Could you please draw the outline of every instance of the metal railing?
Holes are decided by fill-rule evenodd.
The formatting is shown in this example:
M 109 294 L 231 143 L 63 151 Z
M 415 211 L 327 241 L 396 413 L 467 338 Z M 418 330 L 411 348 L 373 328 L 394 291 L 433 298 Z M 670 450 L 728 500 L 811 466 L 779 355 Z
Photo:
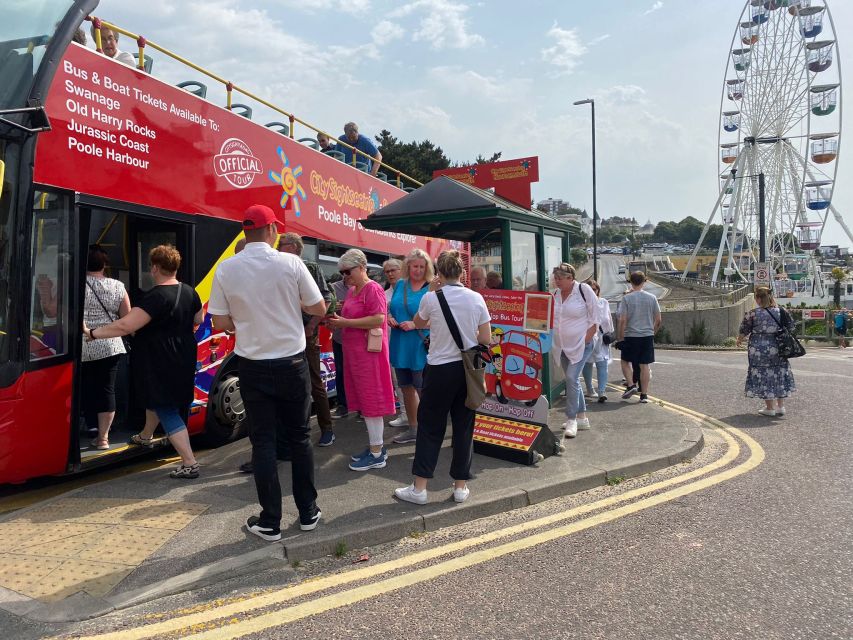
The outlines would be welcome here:
M 314 135 L 323 134 L 353 152 L 351 164 L 355 169 L 360 155 L 369 162 L 377 163 L 371 156 L 321 129 L 305 121 L 249 91 L 201 67 L 140 35 L 94 16 L 87 16 L 86 20 L 91 21 L 94 27 L 96 50 L 103 54 L 100 29 L 104 27 L 135 40 L 138 48 L 138 61 L 137 68 L 141 71 L 145 72 L 145 48 L 149 47 L 223 85 L 226 90 L 226 109 L 232 110 L 232 95 L 235 91 L 272 110 L 287 117 L 290 124 L 288 134 L 291 139 L 295 138 L 294 125 L 298 123 L 314 132 Z M 383 162 L 378 162 L 380 167 L 388 170 L 390 174 L 397 177 L 393 182 L 398 188 L 403 188 L 403 178 L 417 187 L 424 185 L 420 181 Z

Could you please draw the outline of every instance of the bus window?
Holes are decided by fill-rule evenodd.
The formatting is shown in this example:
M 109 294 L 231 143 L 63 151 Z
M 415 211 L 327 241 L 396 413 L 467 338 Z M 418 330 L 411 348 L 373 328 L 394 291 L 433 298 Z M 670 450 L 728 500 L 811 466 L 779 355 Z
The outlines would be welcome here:
M 62 195 L 36 190 L 34 208 L 31 247 L 33 284 L 30 323 L 30 361 L 37 361 L 66 354 L 68 350 L 69 318 L 68 302 L 70 250 L 69 225 L 69 197 Z

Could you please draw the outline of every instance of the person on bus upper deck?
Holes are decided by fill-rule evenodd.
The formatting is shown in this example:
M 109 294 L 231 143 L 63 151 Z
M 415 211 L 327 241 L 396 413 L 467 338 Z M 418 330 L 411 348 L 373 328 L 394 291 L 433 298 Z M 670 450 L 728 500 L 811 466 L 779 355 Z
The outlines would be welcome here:
M 470 288 L 477 293 L 486 288 L 486 276 L 487 278 L 486 270 L 482 267 L 473 267 L 470 272 Z
M 306 357 L 308 361 L 311 383 L 311 396 L 313 401 L 321 436 L 317 444 L 321 447 L 331 446 L 335 440 L 332 424 L 332 420 L 326 388 L 321 372 L 319 337 L 319 327 L 321 320 L 320 316 L 310 315 L 303 312 L 302 317 L 306 338 Z M 311 274 L 320 291 L 327 306 L 327 315 L 335 312 L 337 305 L 336 297 L 328 285 L 318 263 L 302 259 Z M 301 236 L 293 232 L 289 232 L 279 237 L 278 250 L 295 255 L 301 258 L 304 246 Z
M 101 47 L 104 55 L 124 64 L 133 67 L 137 66 L 136 60 L 130 53 L 121 51 L 118 47 L 119 33 L 110 29 L 103 25 L 100 30 L 101 34 Z M 93 41 L 97 43 L 95 26 L 93 24 L 90 29 Z
M 314 464 L 309 425 L 311 403 L 309 367 L 305 357 L 306 340 L 302 320 L 302 310 L 313 316 L 324 316 L 327 305 L 307 267 L 297 256 L 275 250 L 278 220 L 270 207 L 257 204 L 249 207 L 243 214 L 243 229 L 248 242 L 241 253 L 222 262 L 216 270 L 208 306 L 215 329 L 235 332 L 241 390 L 248 417 L 254 476 L 261 511 L 259 516 L 249 516 L 245 526 L 249 532 L 267 541 L 281 540 L 282 499 L 276 461 L 277 438 L 282 436 L 288 441 L 292 463 L 292 492 L 299 514 L 300 530 L 307 531 L 316 529 L 322 514 L 316 503 L 317 493 L 314 483 Z
M 357 124 L 353 122 L 347 122 L 344 127 L 344 134 L 337 139 L 357 149 L 367 155 L 358 154 L 355 162 L 365 162 L 368 167 L 368 171 L 371 175 L 376 176 L 379 170 L 380 164 L 382 160 L 382 155 L 370 139 L 359 133 Z M 342 145 L 338 145 L 339 149 L 345 156 L 344 161 L 351 164 L 353 160 L 353 151 L 349 147 Z
M 322 152 L 337 151 L 339 150 L 336 144 L 331 142 L 330 137 L 326 134 L 322 132 L 318 132 L 316 137 L 319 145 L 319 150 Z
M 197 358 L 197 343 L 194 329 L 204 320 L 204 310 L 197 292 L 191 286 L 179 282 L 176 277 L 181 263 L 180 253 L 172 245 L 158 245 L 149 252 L 150 270 L 154 285 L 144 296 L 138 306 L 134 306 L 125 316 L 105 326 L 90 328 L 84 325 L 84 334 L 91 340 L 119 337 L 135 333 L 133 367 L 135 385 L 146 412 L 145 426 L 141 432 L 131 437 L 132 444 L 150 446 L 156 426 L 161 423 L 170 441 L 181 457 L 181 465 L 169 474 L 172 478 L 193 479 L 199 477 L 199 466 L 194 456 L 183 416 L 193 401 Z

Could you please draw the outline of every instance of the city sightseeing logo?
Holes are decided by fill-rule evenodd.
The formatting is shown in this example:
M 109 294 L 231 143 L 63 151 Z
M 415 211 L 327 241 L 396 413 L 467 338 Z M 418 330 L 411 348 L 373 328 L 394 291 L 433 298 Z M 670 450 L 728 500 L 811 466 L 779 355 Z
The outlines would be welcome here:
M 236 138 L 229 138 L 222 144 L 219 154 L 214 156 L 214 168 L 217 176 L 222 177 L 230 184 L 239 189 L 248 188 L 254 180 L 255 176 L 262 173 L 262 164 L 259 158 L 254 156 L 249 146 L 241 140 Z
M 381 205 L 380 197 L 378 193 L 375 189 L 371 189 L 370 194 L 369 192 L 369 197 L 373 204 L 373 212 L 379 209 Z
M 295 214 L 298 218 L 301 214 L 301 207 L 300 198 L 304 202 L 307 198 L 307 194 L 301 185 L 297 182 L 297 178 L 301 175 L 303 170 L 301 165 L 291 168 L 289 161 L 283 149 L 278 146 L 277 153 L 282 162 L 282 168 L 280 174 L 270 170 L 268 175 L 269 179 L 282 186 L 283 193 L 280 200 L 280 206 L 284 209 L 289 201 L 292 197 Z

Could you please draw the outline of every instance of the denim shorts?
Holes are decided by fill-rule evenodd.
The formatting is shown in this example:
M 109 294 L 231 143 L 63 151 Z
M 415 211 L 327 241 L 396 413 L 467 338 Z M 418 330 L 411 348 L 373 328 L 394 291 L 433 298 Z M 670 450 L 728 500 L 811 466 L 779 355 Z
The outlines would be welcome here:
M 186 425 L 179 411 L 176 407 L 156 407 L 149 409 L 156 413 L 167 435 L 171 435 L 184 429 L 186 429 Z
M 416 371 L 408 368 L 395 368 L 397 380 L 399 387 L 413 387 L 419 390 L 423 389 L 423 370 Z

